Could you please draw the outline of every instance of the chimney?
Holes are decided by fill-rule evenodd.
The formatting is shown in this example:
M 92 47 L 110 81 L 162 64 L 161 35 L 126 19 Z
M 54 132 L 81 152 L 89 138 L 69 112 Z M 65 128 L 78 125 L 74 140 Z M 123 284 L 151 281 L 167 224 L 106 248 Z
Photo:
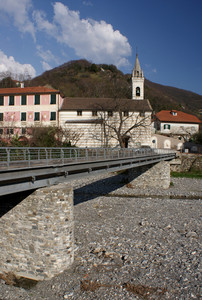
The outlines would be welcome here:
M 20 85 L 21 88 L 24 88 L 24 82 L 21 82 Z

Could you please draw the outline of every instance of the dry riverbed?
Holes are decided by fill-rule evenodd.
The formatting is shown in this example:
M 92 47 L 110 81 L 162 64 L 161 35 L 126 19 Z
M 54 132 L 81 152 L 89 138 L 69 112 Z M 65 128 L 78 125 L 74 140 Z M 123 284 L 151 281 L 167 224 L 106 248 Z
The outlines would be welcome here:
M 200 283 L 201 215 L 202 181 L 195 179 L 172 178 L 173 185 L 167 190 L 157 190 L 153 189 L 143 190 L 132 189 L 126 183 L 123 175 L 113 176 L 100 176 L 98 180 L 93 177 L 73 182 L 75 193 L 75 204 L 74 208 L 75 222 L 75 262 L 68 270 L 48 281 L 40 282 L 29 289 L 7 285 L 4 280 L 0 280 L 0 299 L 13 299 L 34 300 L 47 299 L 51 300 L 64 299 L 108 299 L 200 299 Z

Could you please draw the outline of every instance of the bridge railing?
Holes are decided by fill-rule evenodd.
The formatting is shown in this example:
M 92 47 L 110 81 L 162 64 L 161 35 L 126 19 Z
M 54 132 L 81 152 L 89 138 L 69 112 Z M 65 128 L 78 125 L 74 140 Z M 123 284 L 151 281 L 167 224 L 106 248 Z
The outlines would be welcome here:
M 27 147 L 0 147 L 0 168 L 12 168 L 29 167 L 45 165 L 52 165 L 63 164 L 73 162 L 109 159 L 130 158 L 130 157 L 150 155 L 160 154 L 164 154 L 169 153 L 174 151 L 167 149 L 162 149 L 140 148 L 74 148 L 70 147 L 60 148 L 49 148 Z

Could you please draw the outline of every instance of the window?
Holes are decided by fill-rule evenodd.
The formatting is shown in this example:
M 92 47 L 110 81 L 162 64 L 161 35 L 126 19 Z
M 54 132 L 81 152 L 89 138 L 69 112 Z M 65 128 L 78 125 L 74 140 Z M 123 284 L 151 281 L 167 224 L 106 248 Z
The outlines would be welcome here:
M 3 134 L 3 128 L 0 128 L 0 134 Z
M 170 129 L 171 126 L 168 124 L 164 124 L 164 129 Z
M 140 96 L 140 87 L 136 87 L 136 96 Z
M 0 96 L 0 105 L 3 106 L 4 104 L 4 96 Z
M 27 103 L 27 96 L 26 95 L 22 95 L 21 98 L 21 105 L 26 105 Z
M 56 112 L 51 112 L 50 119 L 51 121 L 56 120 Z
M 40 121 L 40 113 L 39 112 L 35 112 L 34 115 L 34 121 Z
M 177 116 L 177 112 L 175 111 L 171 111 L 171 113 L 173 116 Z
M 13 128 L 7 128 L 7 135 L 13 134 L 14 132 Z
M 9 96 L 9 105 L 14 105 L 14 96 Z
M 26 121 L 26 112 L 22 112 L 21 115 L 21 121 Z
M 124 117 L 128 117 L 129 116 L 129 112 L 128 111 L 124 111 L 123 113 Z
M 108 117 L 112 117 L 113 116 L 113 112 L 112 111 L 108 111 Z
M 51 99 L 50 104 L 56 104 L 56 95 L 55 94 L 51 94 Z
M 3 113 L 0 113 L 0 121 L 3 121 Z
M 97 111 L 92 111 L 92 116 L 97 116 L 97 114 L 98 116 Z
M 140 117 L 145 117 L 145 112 L 140 112 Z
M 82 110 L 78 110 L 77 112 L 77 116 L 82 116 Z
M 40 95 L 35 95 L 35 100 L 34 104 L 36 105 L 40 105 Z

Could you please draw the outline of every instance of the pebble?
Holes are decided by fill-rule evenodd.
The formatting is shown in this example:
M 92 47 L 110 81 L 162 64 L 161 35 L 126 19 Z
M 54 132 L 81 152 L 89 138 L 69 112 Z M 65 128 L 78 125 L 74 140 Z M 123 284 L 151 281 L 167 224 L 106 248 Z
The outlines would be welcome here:
M 72 266 L 61 274 L 47 281 L 40 282 L 29 290 L 7 285 L 1 279 L 0 284 L 0 299 L 40 300 L 45 299 L 50 300 L 69 299 L 73 300 L 98 299 L 106 300 L 113 299 L 120 300 L 125 299 L 129 300 L 140 299 L 200 299 L 200 289 L 201 275 L 200 270 L 201 242 L 201 217 L 200 213 L 202 195 L 201 180 L 180 178 L 172 178 L 173 185 L 167 190 L 159 190 L 151 189 L 143 190 L 127 188 L 124 184 L 123 177 L 111 174 L 106 176 L 92 177 L 73 181 L 75 204 L 74 208 L 75 222 L 75 260 Z

